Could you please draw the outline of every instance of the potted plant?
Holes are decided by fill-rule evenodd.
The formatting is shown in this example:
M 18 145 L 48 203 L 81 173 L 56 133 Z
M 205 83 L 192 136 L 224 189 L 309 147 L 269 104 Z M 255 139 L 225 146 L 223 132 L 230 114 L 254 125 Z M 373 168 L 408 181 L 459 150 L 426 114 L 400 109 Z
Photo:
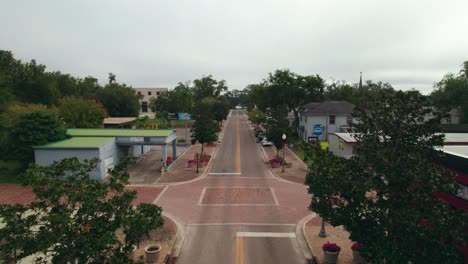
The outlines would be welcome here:
M 364 247 L 360 244 L 356 242 L 354 243 L 353 243 L 351 247 L 353 256 L 354 263 L 359 264 L 364 264 L 368 262 L 366 260 L 361 253 L 363 248 Z
M 195 160 L 188 160 L 188 168 L 194 167 L 192 166 L 195 164 Z
M 332 243 L 328 242 L 324 244 L 323 244 L 322 248 L 324 252 L 324 263 L 329 264 L 333 264 L 337 263 L 338 259 L 338 256 L 341 249 L 336 243 Z
M 160 246 L 156 244 L 151 244 L 153 245 L 148 245 L 145 249 L 146 263 L 155 263 L 158 261 L 159 255 L 161 248 Z
M 279 168 L 281 164 L 281 160 L 277 158 L 275 158 L 271 160 L 272 167 L 275 168 Z

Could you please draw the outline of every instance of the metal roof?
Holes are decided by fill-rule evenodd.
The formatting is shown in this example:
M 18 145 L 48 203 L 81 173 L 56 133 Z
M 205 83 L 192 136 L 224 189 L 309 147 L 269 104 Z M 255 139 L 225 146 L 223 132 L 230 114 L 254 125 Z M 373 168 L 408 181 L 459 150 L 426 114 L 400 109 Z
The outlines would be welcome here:
M 314 102 L 306 104 L 302 107 L 301 115 L 307 115 L 305 116 L 316 115 L 351 115 L 352 111 L 353 111 L 354 105 L 346 101 L 325 101 L 323 102 Z
M 74 137 L 67 139 L 47 144 L 42 146 L 37 146 L 33 148 L 98 148 L 104 144 L 109 142 L 113 140 L 113 137 Z
M 444 145 L 468 145 L 468 133 L 445 133 Z M 334 135 L 335 135 L 339 137 L 348 143 L 356 143 L 357 141 L 354 136 L 356 133 L 353 134 L 349 133 L 328 133 Z
M 132 137 L 166 137 L 170 136 L 173 132 L 173 130 L 166 130 L 144 129 L 79 129 L 74 128 L 72 129 L 67 129 L 67 133 L 73 137 Z

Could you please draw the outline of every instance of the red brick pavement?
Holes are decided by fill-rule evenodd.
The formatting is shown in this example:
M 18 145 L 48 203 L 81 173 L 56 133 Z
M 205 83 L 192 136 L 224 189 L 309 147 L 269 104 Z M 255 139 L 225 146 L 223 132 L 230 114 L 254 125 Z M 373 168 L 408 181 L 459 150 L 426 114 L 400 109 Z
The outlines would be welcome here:
M 264 223 L 287 224 L 294 224 L 308 214 L 309 197 L 306 192 L 306 187 L 295 184 L 290 184 L 279 181 L 273 178 L 238 178 L 234 177 L 228 178 L 207 177 L 198 181 L 187 184 L 173 186 L 169 186 L 161 198 L 158 203 L 166 211 L 173 215 L 178 216 L 185 224 L 212 223 Z M 220 206 L 200 206 L 202 192 L 205 187 L 225 187 L 223 186 L 238 187 L 270 187 L 273 191 L 279 205 L 260 205 Z M 241 203 L 235 201 L 229 200 L 233 203 Z
M 17 203 L 25 205 L 30 203 L 35 200 L 35 196 L 31 187 L 25 187 L 14 185 L 0 185 L 0 204 L 17 204 Z M 146 203 L 152 203 L 162 191 L 165 187 L 128 187 L 129 190 L 137 190 L 137 198 L 133 204 Z
M 305 182 L 305 177 L 307 173 L 307 166 L 287 147 L 284 154 L 286 162 L 290 164 L 286 168 L 284 173 L 281 172 L 282 168 L 272 168 L 272 169 L 276 175 L 286 180 L 302 184 Z M 276 157 L 276 147 L 262 147 L 267 155 L 269 161 L 270 160 Z M 283 152 L 284 151 L 280 150 L 280 157 L 283 157 Z
M 21 204 L 25 205 L 30 203 L 35 199 L 35 195 L 33 194 L 32 189 L 31 187 L 25 187 L 14 185 L 0 185 L 0 204 Z

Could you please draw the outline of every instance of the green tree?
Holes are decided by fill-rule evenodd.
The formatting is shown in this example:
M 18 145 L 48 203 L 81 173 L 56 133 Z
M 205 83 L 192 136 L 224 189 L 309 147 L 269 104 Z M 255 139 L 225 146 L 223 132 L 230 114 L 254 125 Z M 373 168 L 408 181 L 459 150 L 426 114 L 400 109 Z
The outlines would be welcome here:
M 468 61 L 464 63 L 464 68 L 461 70 L 459 75 L 457 75 L 450 73 L 444 76 L 444 78 L 439 82 L 435 84 L 435 90 L 431 93 L 430 97 L 434 105 L 446 112 L 454 108 L 460 109 L 462 114 L 462 123 L 468 123 L 468 76 L 467 71 L 468 65 Z
M 96 99 L 107 109 L 109 116 L 114 117 L 134 117 L 138 116 L 140 108 L 139 98 L 134 89 L 123 84 L 113 82 L 110 84 L 106 85 L 103 89 L 99 89 L 96 94 Z
M 286 136 L 290 135 L 288 132 L 288 128 L 289 124 L 287 120 L 279 118 L 275 119 L 276 118 L 272 118 L 267 120 L 266 126 L 267 132 L 267 137 L 275 146 L 277 150 L 277 156 L 279 156 L 279 151 L 283 148 L 282 141 L 283 143 L 282 135 L 286 133 Z
M 201 151 L 201 155 L 203 158 L 204 150 L 204 143 L 211 143 L 217 141 L 218 137 L 217 133 L 221 130 L 217 122 L 208 118 L 203 117 L 198 119 L 194 122 L 193 126 L 190 131 L 192 132 L 192 144 L 194 144 L 198 141 L 202 146 Z
M 193 81 L 193 85 L 192 89 L 193 95 L 195 101 L 201 100 L 203 98 L 208 97 L 212 97 L 216 98 L 222 94 L 223 92 L 227 91 L 227 88 L 226 83 L 224 80 L 218 81 L 214 79 L 212 75 L 208 75 L 210 76 L 204 76 L 200 79 L 197 79 Z
M 49 110 L 40 110 L 37 111 L 21 114 L 18 119 L 11 128 L 8 134 L 8 150 L 10 159 L 16 159 L 25 161 L 29 161 L 33 160 L 33 146 L 43 145 L 47 143 L 61 140 L 67 138 L 65 126 L 59 118 L 57 114 Z
M 368 100 L 356 109 L 354 115 L 361 121 L 355 126 L 357 142 L 355 155 L 349 160 L 333 157 L 330 153 L 320 152 L 316 155 L 307 178 L 308 189 L 316 192 L 309 207 L 334 226 L 343 225 L 351 234 L 351 239 L 364 245 L 366 254 L 371 257 L 373 263 L 405 263 L 409 261 L 416 263 L 461 263 L 460 256 L 456 250 L 456 241 L 466 241 L 465 231 L 467 227 L 466 221 L 467 213 L 442 202 L 430 194 L 440 192 L 456 195 L 458 186 L 453 179 L 451 173 L 433 164 L 433 159 L 443 154 L 436 149 L 443 145 L 443 135 L 438 134 L 440 123 L 440 115 L 429 108 L 424 97 L 416 91 L 388 93 L 380 90 L 379 100 Z M 427 116 L 435 117 L 426 121 Z
M 65 97 L 60 100 L 60 104 L 58 108 L 60 117 L 64 120 L 68 128 L 97 128 L 102 126 L 104 118 L 108 115 L 104 107 L 99 103 L 94 100 L 86 99 L 78 97 Z
M 4 240 L 0 244 L 0 254 L 4 260 L 18 260 L 24 257 L 34 254 L 38 263 L 47 263 L 47 257 L 54 263 L 133 263 L 124 256 L 130 251 L 132 246 L 150 231 L 163 226 L 162 208 L 152 204 L 139 204 L 135 209 L 131 204 L 136 198 L 136 191 L 131 191 L 124 189 L 128 183 L 129 176 L 125 169 L 135 160 L 124 159 L 110 172 L 111 176 L 109 181 L 103 181 L 90 179 L 89 175 L 98 163 L 97 158 L 83 163 L 79 162 L 77 158 L 63 160 L 46 167 L 31 165 L 24 176 L 23 183 L 31 186 L 37 198 L 30 205 L 0 205 L 0 217 L 5 225 L 0 228 L 0 237 Z M 118 239 L 117 233 L 120 229 L 126 235 L 124 241 Z
M 258 110 L 254 110 L 250 112 L 248 112 L 248 114 L 250 121 L 257 125 L 265 124 L 267 121 L 267 119 L 266 115 L 262 112 Z

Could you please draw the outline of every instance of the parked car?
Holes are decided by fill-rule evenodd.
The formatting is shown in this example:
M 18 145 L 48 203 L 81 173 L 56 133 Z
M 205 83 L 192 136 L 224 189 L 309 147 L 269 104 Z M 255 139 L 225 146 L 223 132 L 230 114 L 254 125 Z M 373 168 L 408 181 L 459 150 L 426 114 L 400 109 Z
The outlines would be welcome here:
M 272 146 L 273 144 L 270 140 L 269 142 L 267 138 L 263 138 L 261 142 L 262 146 Z

